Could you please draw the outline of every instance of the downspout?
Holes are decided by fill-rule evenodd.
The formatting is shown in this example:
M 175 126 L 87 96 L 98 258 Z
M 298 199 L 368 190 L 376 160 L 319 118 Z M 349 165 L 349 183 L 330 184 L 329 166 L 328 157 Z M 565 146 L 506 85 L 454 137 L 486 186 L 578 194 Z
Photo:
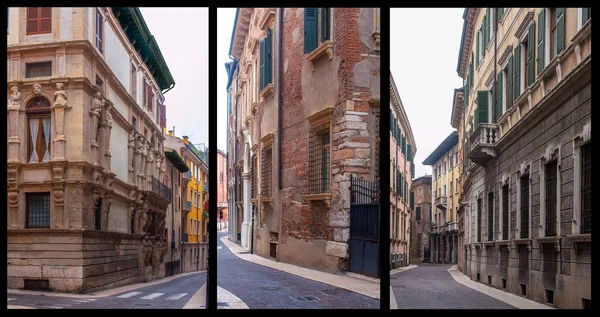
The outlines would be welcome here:
M 171 229 L 172 235 L 172 242 L 170 246 L 175 246 L 174 224 L 174 205 L 175 204 L 171 203 L 172 209 Z M 171 168 L 171 189 L 173 193 L 174 183 L 174 165 L 172 165 Z M 174 275 L 173 268 L 173 254 L 175 250 L 174 251 L 173 247 L 171 249 L 171 261 L 170 266 L 171 272 L 171 276 Z
M 497 102 L 497 90 L 496 86 L 497 82 L 497 8 L 493 8 L 494 15 L 494 19 L 493 23 L 494 27 L 494 66 L 493 89 L 493 102 L 492 104 L 494 105 L 493 110 L 493 114 L 492 116 L 494 124 L 498 118 L 496 118 L 496 107 L 498 107 Z
M 279 50 L 279 62 L 278 66 L 279 71 L 278 86 L 278 146 L 278 163 L 279 167 L 278 176 L 279 187 L 280 191 L 283 187 L 282 180 L 282 168 L 281 145 L 281 141 L 282 117 L 282 113 L 283 73 L 283 52 L 282 54 L 283 46 L 283 8 L 279 8 L 279 44 L 278 42 Z

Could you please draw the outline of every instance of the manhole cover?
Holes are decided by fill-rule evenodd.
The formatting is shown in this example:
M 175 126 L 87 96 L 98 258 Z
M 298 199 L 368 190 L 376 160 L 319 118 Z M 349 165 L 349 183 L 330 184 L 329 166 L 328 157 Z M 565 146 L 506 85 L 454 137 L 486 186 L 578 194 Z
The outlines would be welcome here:
M 217 306 L 228 307 L 229 307 L 229 304 L 225 302 L 217 302 Z
M 260 287 L 261 289 L 266 290 L 282 290 L 283 288 L 283 287 L 267 286 L 262 286 L 264 287 Z
M 315 301 L 319 301 L 321 300 L 316 297 L 311 295 L 307 295 L 309 296 L 304 296 L 292 298 L 295 299 L 296 301 L 303 302 Z

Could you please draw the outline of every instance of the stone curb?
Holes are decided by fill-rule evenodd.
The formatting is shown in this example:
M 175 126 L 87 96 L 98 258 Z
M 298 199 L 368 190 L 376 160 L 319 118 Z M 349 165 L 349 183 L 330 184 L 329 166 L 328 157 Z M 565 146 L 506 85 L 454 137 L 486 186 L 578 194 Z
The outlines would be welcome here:
M 232 253 L 241 259 L 250 262 L 284 272 L 315 281 L 345 289 L 356 293 L 379 300 L 380 298 L 380 284 L 369 280 L 356 278 L 348 276 L 323 272 L 286 263 L 279 262 L 261 257 L 253 254 L 240 254 L 240 252 L 247 252 L 242 247 L 232 242 L 226 237 L 222 237 L 221 240 L 229 249 Z
M 36 309 L 38 308 L 26 306 L 12 305 L 7 305 L 7 309 Z
M 249 307 L 239 298 L 230 292 L 221 287 L 217 286 L 217 302 L 226 303 L 229 305 L 225 306 L 218 306 L 217 309 L 249 309 Z
M 183 273 L 146 283 L 139 283 L 131 284 L 109 289 L 103 290 L 97 292 L 93 292 L 89 294 L 80 294 L 66 293 L 54 292 L 36 291 L 32 291 L 16 289 L 7 289 L 7 293 L 44 296 L 64 297 L 71 298 L 102 298 L 148 286 L 151 286 L 168 282 L 174 279 L 190 275 L 202 273 L 207 271 L 197 271 L 193 272 Z
M 205 309 L 206 307 L 206 296 L 207 290 L 206 292 L 207 283 L 205 282 L 201 287 L 190 299 L 182 308 L 183 309 Z
M 417 266 L 418 265 L 411 264 L 405 267 L 397 268 L 390 271 L 390 276 L 394 274 L 400 273 L 410 269 L 416 268 Z

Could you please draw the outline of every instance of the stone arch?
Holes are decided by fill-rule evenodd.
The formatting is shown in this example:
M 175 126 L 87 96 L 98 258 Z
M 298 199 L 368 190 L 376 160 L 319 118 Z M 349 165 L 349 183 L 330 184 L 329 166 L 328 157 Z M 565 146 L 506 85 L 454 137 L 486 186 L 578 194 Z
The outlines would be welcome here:
M 23 106 L 27 109 L 30 102 L 31 102 L 37 98 L 44 98 L 47 100 L 50 107 L 52 106 L 52 102 L 53 98 L 48 92 L 44 91 L 43 91 L 38 94 L 36 94 L 32 91 L 27 94 L 23 99 Z M 50 108 L 47 109 L 50 110 Z

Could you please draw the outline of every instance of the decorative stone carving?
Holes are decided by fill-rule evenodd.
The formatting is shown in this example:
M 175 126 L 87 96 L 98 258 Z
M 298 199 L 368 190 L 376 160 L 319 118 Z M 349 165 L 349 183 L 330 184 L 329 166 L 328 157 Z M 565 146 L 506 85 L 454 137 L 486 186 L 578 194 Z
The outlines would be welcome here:
M 34 84 L 32 88 L 33 88 L 33 91 L 35 95 L 40 95 L 42 90 L 42 86 L 39 84 Z
M 143 149 L 143 138 L 141 134 L 136 134 L 135 143 L 134 163 L 133 167 L 134 167 L 135 182 L 136 186 L 140 187 L 141 183 L 140 182 L 142 174 L 141 170 L 142 164 L 141 164 Z
M 20 89 L 18 85 L 14 85 L 10 88 L 13 93 L 9 99 L 8 102 L 8 108 L 11 109 L 18 110 L 20 109 L 21 101 L 21 94 Z
M 110 104 L 106 107 L 105 114 L 105 124 L 110 127 L 112 127 L 113 120 L 112 117 L 111 112 L 111 108 Z
M 91 110 L 90 114 L 92 117 L 92 140 L 97 142 L 97 135 L 99 120 L 100 117 L 103 104 L 103 99 L 101 93 L 97 92 L 96 92 L 92 100 Z
M 92 195 L 92 201 L 94 208 L 98 206 L 100 196 L 99 196 L 98 192 L 94 191 Z
M 57 83 L 56 86 L 56 90 L 54 94 L 54 100 L 53 107 L 64 107 L 71 108 L 67 103 L 67 98 L 65 90 L 63 89 L 64 85 L 63 83 Z

